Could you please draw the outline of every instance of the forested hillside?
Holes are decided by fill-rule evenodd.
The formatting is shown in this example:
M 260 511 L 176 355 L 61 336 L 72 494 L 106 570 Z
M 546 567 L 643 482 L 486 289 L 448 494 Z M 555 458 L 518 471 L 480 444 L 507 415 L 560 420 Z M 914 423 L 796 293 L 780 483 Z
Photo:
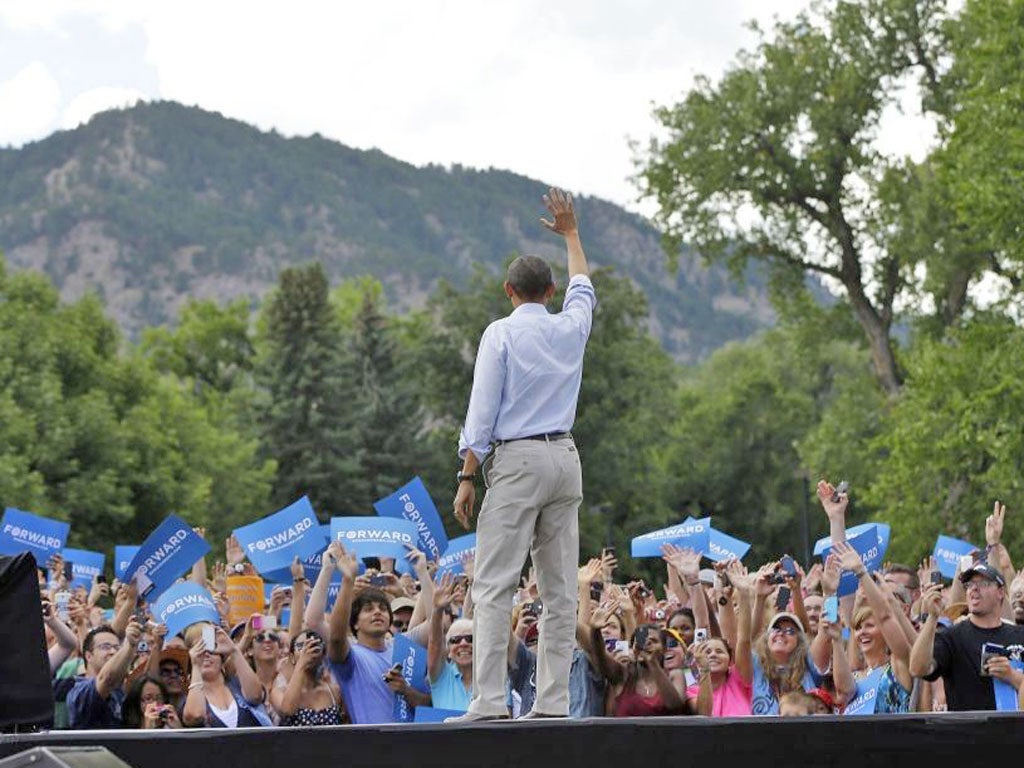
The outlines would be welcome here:
M 464 286 L 476 265 L 496 271 L 511 253 L 534 252 L 561 259 L 560 245 L 536 223 L 543 210 L 539 196 L 558 179 L 533 180 L 504 171 L 410 166 L 376 151 L 358 151 L 318 136 L 288 139 L 200 109 L 164 101 L 101 114 L 82 126 L 17 150 L 0 150 L 0 248 L 13 266 L 45 271 L 69 300 L 95 289 L 119 323 L 134 337 L 143 326 L 173 322 L 186 297 L 260 300 L 283 267 L 318 259 L 332 280 L 370 274 L 382 282 L 393 307 L 406 309 L 420 306 L 440 278 Z M 700 359 L 730 339 L 744 338 L 771 321 L 771 310 L 761 287 L 740 288 L 721 268 L 706 269 L 685 252 L 671 277 L 657 232 L 640 218 L 605 201 L 582 197 L 578 201 L 589 258 L 635 281 L 649 298 L 651 328 L 671 354 L 684 362 Z

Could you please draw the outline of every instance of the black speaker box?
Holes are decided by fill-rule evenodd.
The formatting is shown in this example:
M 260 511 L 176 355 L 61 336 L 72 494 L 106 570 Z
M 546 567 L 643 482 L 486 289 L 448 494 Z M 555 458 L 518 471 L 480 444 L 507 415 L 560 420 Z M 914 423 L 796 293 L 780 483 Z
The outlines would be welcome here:
M 12 557 L 0 556 L 0 620 L 3 630 L 0 658 L 0 678 L 4 690 L 0 697 L 0 731 L 22 730 L 51 727 L 53 722 L 54 702 L 42 617 L 36 561 L 30 553 L 24 553 Z
M 50 746 L 33 748 L 0 760 L 0 768 L 130 768 L 132 767 L 104 747 L 92 746 L 76 746 L 60 747 Z

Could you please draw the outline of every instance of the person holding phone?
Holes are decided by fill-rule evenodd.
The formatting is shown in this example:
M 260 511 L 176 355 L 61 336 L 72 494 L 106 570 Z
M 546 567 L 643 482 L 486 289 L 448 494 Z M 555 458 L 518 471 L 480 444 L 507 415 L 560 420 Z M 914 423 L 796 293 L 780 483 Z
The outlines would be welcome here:
M 576 572 L 579 559 L 578 509 L 582 499 L 582 473 L 579 455 L 572 434 L 586 348 L 597 300 L 579 235 L 572 196 L 553 188 L 543 198 L 553 220 L 542 220 L 543 226 L 565 239 L 569 280 L 560 314 L 549 314 L 545 306 L 556 292 L 550 266 L 537 256 L 522 256 L 511 262 L 503 288 L 513 307 L 511 315 L 491 323 L 481 338 L 475 362 L 473 384 L 458 450 L 462 463 L 453 509 L 456 517 L 468 530 L 475 505 L 475 476 L 482 463 L 486 492 L 477 524 L 476 572 L 473 587 L 475 653 L 473 699 L 463 721 L 507 718 L 506 692 L 508 631 L 513 598 L 526 557 L 530 554 L 537 571 L 538 594 L 545 606 L 537 664 L 537 701 L 530 717 L 569 715 L 569 680 L 576 622 Z
M 389 597 L 382 591 L 370 588 L 356 593 L 355 584 L 359 568 L 358 558 L 337 542 L 332 542 L 324 556 L 342 575 L 341 587 L 330 615 L 327 647 L 329 668 L 342 692 L 348 714 L 354 724 L 394 723 L 394 704 L 396 692 L 404 696 L 410 705 L 415 706 L 426 703 L 430 698 L 410 686 L 404 685 L 404 677 L 392 675 L 393 651 L 389 635 L 393 619 Z
M 277 686 L 286 684 L 286 680 L 279 671 L 283 649 L 287 647 L 282 641 L 281 632 L 276 626 L 276 618 L 272 615 L 252 614 L 247 621 L 239 645 L 249 665 L 257 675 L 265 694 L 264 705 L 267 714 L 276 725 L 279 721 L 279 716 L 274 707 L 270 694 Z
M 187 727 L 212 727 L 225 728 L 248 727 L 268 727 L 274 725 L 264 708 L 264 690 L 257 675 L 248 664 L 245 657 L 223 629 L 206 623 L 191 625 L 185 632 L 191 663 L 191 678 L 181 719 Z M 229 673 L 229 661 L 234 674 Z
M 857 682 L 872 678 L 876 670 L 881 670 L 881 675 L 877 678 L 874 712 L 880 714 L 906 713 L 910 711 L 913 678 L 909 667 L 911 643 L 896 612 L 902 613 L 902 607 L 898 607 L 868 573 L 859 553 L 846 542 L 834 545 L 833 552 L 839 558 L 843 569 L 856 575 L 868 603 L 855 611 L 851 627 L 853 640 L 861 652 L 865 667 L 853 673 Z
M 960 579 L 966 589 L 969 617 L 940 633 L 936 633 L 938 619 L 943 609 L 943 597 L 940 585 L 929 585 L 922 594 L 922 605 L 928 615 L 911 650 L 909 667 L 912 675 L 932 682 L 942 676 L 945 686 L 947 707 L 951 711 L 996 710 L 992 677 L 999 678 L 1019 691 L 1024 684 L 1024 674 L 1010 665 L 1010 658 L 1020 661 L 1024 655 L 1024 627 L 1002 622 L 1006 580 L 998 569 L 981 560 L 961 573 Z M 983 647 L 987 644 L 1000 646 L 1006 653 L 982 661 Z
M 123 715 L 124 727 L 139 729 L 162 729 L 183 727 L 177 712 L 171 701 L 171 696 L 161 678 L 143 674 L 130 685 L 123 704 Z
M 341 725 L 344 721 L 340 690 L 330 677 L 324 674 L 325 647 L 322 637 L 314 631 L 305 630 L 292 639 L 290 646 L 290 655 L 294 669 L 291 679 L 284 685 L 279 685 L 271 691 L 271 701 L 283 727 Z
M 82 652 L 86 665 L 85 675 L 78 677 L 66 697 L 69 727 L 74 730 L 121 727 L 124 695 L 122 684 L 134 659 L 137 647 L 142 635 L 142 627 L 133 620 L 127 626 L 123 642 L 110 625 L 100 625 L 88 631 L 82 644 Z
M 763 633 L 754 638 L 751 604 L 755 599 L 762 604 L 775 590 L 774 576 L 779 563 L 768 563 L 755 574 L 748 574 L 738 563 L 729 572 L 730 579 L 739 592 L 740 602 L 737 631 L 736 667 L 741 679 L 752 686 L 752 700 L 751 711 L 753 715 L 778 715 L 780 697 L 791 690 L 812 690 L 820 685 L 825 676 L 819 669 L 828 667 L 832 651 L 832 638 L 819 630 L 812 647 L 808 640 L 802 623 L 796 615 L 786 612 L 776 613 Z
M 621 661 L 604 644 L 603 631 L 608 622 L 609 614 L 607 607 L 600 607 L 592 614 L 590 622 L 591 643 L 596 657 L 598 669 L 607 681 L 613 700 L 609 701 L 609 714 L 620 717 L 637 716 L 658 716 L 678 714 L 687 714 L 686 697 L 680 694 L 664 669 L 664 648 L 661 629 L 655 625 L 645 624 L 635 630 L 629 644 L 629 655 Z

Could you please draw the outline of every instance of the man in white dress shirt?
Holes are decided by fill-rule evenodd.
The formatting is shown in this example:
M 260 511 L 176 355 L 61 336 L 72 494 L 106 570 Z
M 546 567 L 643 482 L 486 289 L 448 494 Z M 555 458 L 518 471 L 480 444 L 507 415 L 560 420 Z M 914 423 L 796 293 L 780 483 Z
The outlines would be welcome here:
M 478 516 L 475 579 L 473 584 L 475 657 L 472 701 L 461 722 L 508 717 L 506 699 L 507 659 L 512 601 L 527 554 L 531 554 L 543 607 L 540 623 L 535 704 L 531 717 L 556 717 L 568 715 L 568 681 L 575 636 L 578 556 L 578 509 L 583 497 L 580 460 L 570 431 L 575 419 L 585 347 L 590 333 L 596 298 L 581 243 L 571 196 L 554 188 L 543 199 L 553 219 L 540 219 L 545 228 L 565 238 L 569 280 L 561 313 L 550 314 L 545 307 L 555 290 L 550 266 L 537 256 L 519 257 L 510 265 L 504 289 L 514 308 L 511 314 L 487 327 L 479 344 L 468 411 L 460 437 L 459 454 L 463 460 L 454 507 L 456 517 L 468 530 L 475 503 L 474 477 L 480 465 L 487 490 Z

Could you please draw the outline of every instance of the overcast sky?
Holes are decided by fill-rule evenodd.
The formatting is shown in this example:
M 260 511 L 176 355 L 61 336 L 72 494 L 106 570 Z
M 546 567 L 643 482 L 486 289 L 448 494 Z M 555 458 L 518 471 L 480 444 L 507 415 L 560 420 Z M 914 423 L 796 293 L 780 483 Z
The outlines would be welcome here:
M 124 0 L 0 0 L 0 145 L 18 146 L 81 123 L 97 112 L 141 99 L 169 99 L 215 111 L 287 135 L 321 134 L 354 147 L 375 148 L 417 165 L 434 163 L 503 168 L 636 208 L 630 138 L 645 142 L 656 130 L 651 105 L 674 103 L 698 74 L 720 74 L 741 47 L 753 45 L 755 39 L 744 23 L 753 18 L 769 26 L 774 14 L 788 20 L 808 3 L 804 0 L 562 0 L 558 2 L 419 0 L 263 3 Z

